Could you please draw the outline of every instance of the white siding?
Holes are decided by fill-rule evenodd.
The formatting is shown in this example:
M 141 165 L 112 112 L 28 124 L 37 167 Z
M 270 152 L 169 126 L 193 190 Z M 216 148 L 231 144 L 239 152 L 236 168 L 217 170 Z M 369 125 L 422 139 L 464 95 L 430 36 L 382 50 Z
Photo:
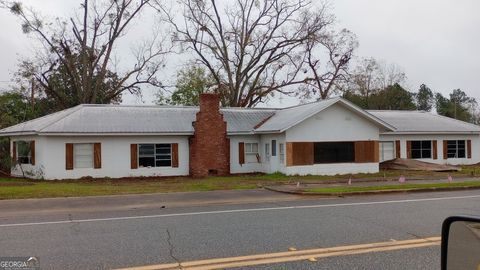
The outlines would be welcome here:
M 428 135 L 407 135 L 385 134 L 380 134 L 380 141 L 393 141 L 400 140 L 400 158 L 407 158 L 407 149 L 406 144 L 407 141 L 424 140 L 437 140 L 437 155 L 438 159 L 417 159 L 421 161 L 436 163 L 439 164 L 449 164 L 453 165 L 470 164 L 475 164 L 480 162 L 480 137 L 478 134 L 466 135 L 434 135 L 436 134 Z M 443 140 L 472 140 L 472 159 L 464 158 L 455 158 L 443 159 Z
M 177 176 L 189 174 L 189 161 L 188 136 L 129 136 L 75 137 L 51 137 L 43 137 L 41 141 L 37 143 L 37 157 L 40 159 L 43 166 L 44 178 L 49 179 L 77 179 L 83 177 L 110 177 L 115 178 L 141 176 Z M 130 150 L 130 144 L 139 144 L 143 143 L 179 143 L 179 168 L 168 167 L 146 168 L 131 169 Z M 101 143 L 102 168 L 98 169 L 88 168 L 75 168 L 72 170 L 65 170 L 65 143 L 95 143 L 97 142 Z
M 240 173 L 244 173 L 263 172 L 262 163 L 257 163 L 258 162 L 250 163 L 246 162 L 245 164 L 239 164 L 239 142 L 250 143 L 258 143 L 261 162 L 265 161 L 264 160 L 264 156 L 262 150 L 262 146 L 260 142 L 260 136 L 256 135 L 237 135 L 235 136 L 229 136 L 230 142 L 230 172 L 233 174 Z
M 358 141 L 379 140 L 379 127 L 370 121 L 347 109 L 343 105 L 336 104 L 300 123 L 292 128 L 286 131 L 286 142 L 314 142 L 337 141 Z M 329 175 L 359 173 L 374 173 L 379 171 L 379 163 L 338 163 L 334 164 L 316 164 L 308 166 L 290 166 L 285 168 L 285 173 L 289 175 Z
M 288 142 L 317 141 L 350 141 L 373 140 L 378 140 L 379 136 L 379 128 L 370 121 L 347 109 L 341 105 L 336 104 L 300 123 L 286 131 L 286 139 Z

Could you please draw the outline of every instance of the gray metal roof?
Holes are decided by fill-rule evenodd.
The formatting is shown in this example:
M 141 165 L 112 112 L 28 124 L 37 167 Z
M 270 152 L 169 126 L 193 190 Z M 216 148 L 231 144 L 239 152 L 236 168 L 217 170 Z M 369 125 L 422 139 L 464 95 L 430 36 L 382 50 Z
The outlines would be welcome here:
M 68 134 L 72 133 L 85 134 L 105 133 L 112 134 L 122 133 L 175 134 L 193 134 L 193 128 L 192 124 L 195 120 L 198 107 L 149 106 L 107 105 L 80 105 L 73 108 L 39 118 L 0 130 L 0 134 L 10 135 L 15 134 Z M 221 110 L 227 123 L 227 133 L 251 133 L 256 125 L 273 114 L 275 110 L 253 109 L 223 109 Z
M 475 125 L 454 119 L 423 111 L 393 111 L 387 110 L 381 111 L 369 110 L 368 112 L 373 115 L 394 126 L 396 129 L 393 133 L 480 133 L 480 126 Z
M 82 135 L 111 134 L 193 134 L 194 130 L 192 124 L 195 120 L 198 107 L 150 106 L 106 105 L 80 105 L 75 107 L 0 130 L 0 136 L 27 134 L 77 134 Z M 480 133 L 480 127 L 453 119 L 419 111 L 366 111 L 341 98 L 333 98 L 322 101 L 280 109 L 224 108 L 220 109 L 227 124 L 227 134 L 273 133 L 282 132 L 294 126 L 308 118 L 335 104 L 340 105 L 377 124 L 384 132 L 405 133 Z

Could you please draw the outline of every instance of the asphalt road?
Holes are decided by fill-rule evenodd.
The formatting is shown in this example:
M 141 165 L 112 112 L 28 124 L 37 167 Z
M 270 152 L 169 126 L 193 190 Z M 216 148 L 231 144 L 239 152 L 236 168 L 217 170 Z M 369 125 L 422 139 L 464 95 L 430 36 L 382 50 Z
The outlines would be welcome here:
M 73 204 L 71 214 L 64 205 L 61 211 L 40 210 L 26 211 L 19 210 L 17 216 L 11 211 L 0 212 L 0 256 L 39 256 L 42 269 L 106 269 L 193 260 L 287 251 L 289 247 L 307 249 L 420 238 L 440 235 L 441 222 L 448 216 L 461 214 L 480 215 L 480 190 L 454 192 L 397 194 L 393 195 L 362 196 L 336 199 L 314 198 L 256 203 L 167 207 L 120 207 L 114 210 L 90 211 Z M 250 269 L 438 269 L 440 260 L 439 246 L 326 258 L 313 262 L 304 261 L 240 268 Z M 12 202 L 7 202 L 2 202 L 12 207 Z

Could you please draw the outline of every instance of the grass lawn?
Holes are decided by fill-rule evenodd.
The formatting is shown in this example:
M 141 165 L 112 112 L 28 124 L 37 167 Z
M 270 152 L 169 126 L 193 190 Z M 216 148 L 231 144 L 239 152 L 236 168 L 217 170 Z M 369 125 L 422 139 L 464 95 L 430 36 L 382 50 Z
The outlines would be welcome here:
M 35 198 L 58 197 L 85 196 L 127 194 L 134 194 L 168 192 L 182 192 L 199 191 L 253 189 L 263 185 L 294 183 L 299 181 L 303 183 L 316 183 L 327 180 L 335 180 L 352 178 L 357 179 L 394 179 L 403 174 L 408 178 L 418 178 L 433 177 L 446 179 L 449 174 L 455 177 L 475 175 L 480 175 L 480 166 L 467 166 L 460 172 L 434 172 L 414 171 L 410 172 L 394 171 L 383 171 L 373 174 L 363 174 L 328 176 L 287 176 L 279 173 L 262 175 L 241 175 L 225 177 L 211 177 L 200 179 L 195 179 L 187 177 L 155 178 L 95 179 L 66 180 L 58 181 L 35 180 L 15 178 L 0 178 L 0 199 Z
M 305 189 L 304 191 L 308 193 L 329 194 L 355 193 L 367 192 L 372 191 L 384 191 L 407 190 L 430 189 L 442 189 L 466 187 L 480 187 L 480 181 L 469 181 L 465 182 L 441 183 L 432 183 L 412 184 L 390 185 L 375 186 L 349 187 L 335 187 L 319 188 L 315 188 Z

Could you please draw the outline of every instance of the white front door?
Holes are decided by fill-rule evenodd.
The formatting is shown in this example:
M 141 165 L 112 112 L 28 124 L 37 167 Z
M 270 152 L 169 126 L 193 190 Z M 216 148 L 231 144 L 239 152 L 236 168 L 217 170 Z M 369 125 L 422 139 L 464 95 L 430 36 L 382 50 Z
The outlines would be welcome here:
M 393 141 L 391 142 L 380 142 L 380 146 L 379 149 L 380 153 L 379 154 L 380 158 L 380 162 L 391 160 L 395 158 L 395 152 L 394 143 Z

